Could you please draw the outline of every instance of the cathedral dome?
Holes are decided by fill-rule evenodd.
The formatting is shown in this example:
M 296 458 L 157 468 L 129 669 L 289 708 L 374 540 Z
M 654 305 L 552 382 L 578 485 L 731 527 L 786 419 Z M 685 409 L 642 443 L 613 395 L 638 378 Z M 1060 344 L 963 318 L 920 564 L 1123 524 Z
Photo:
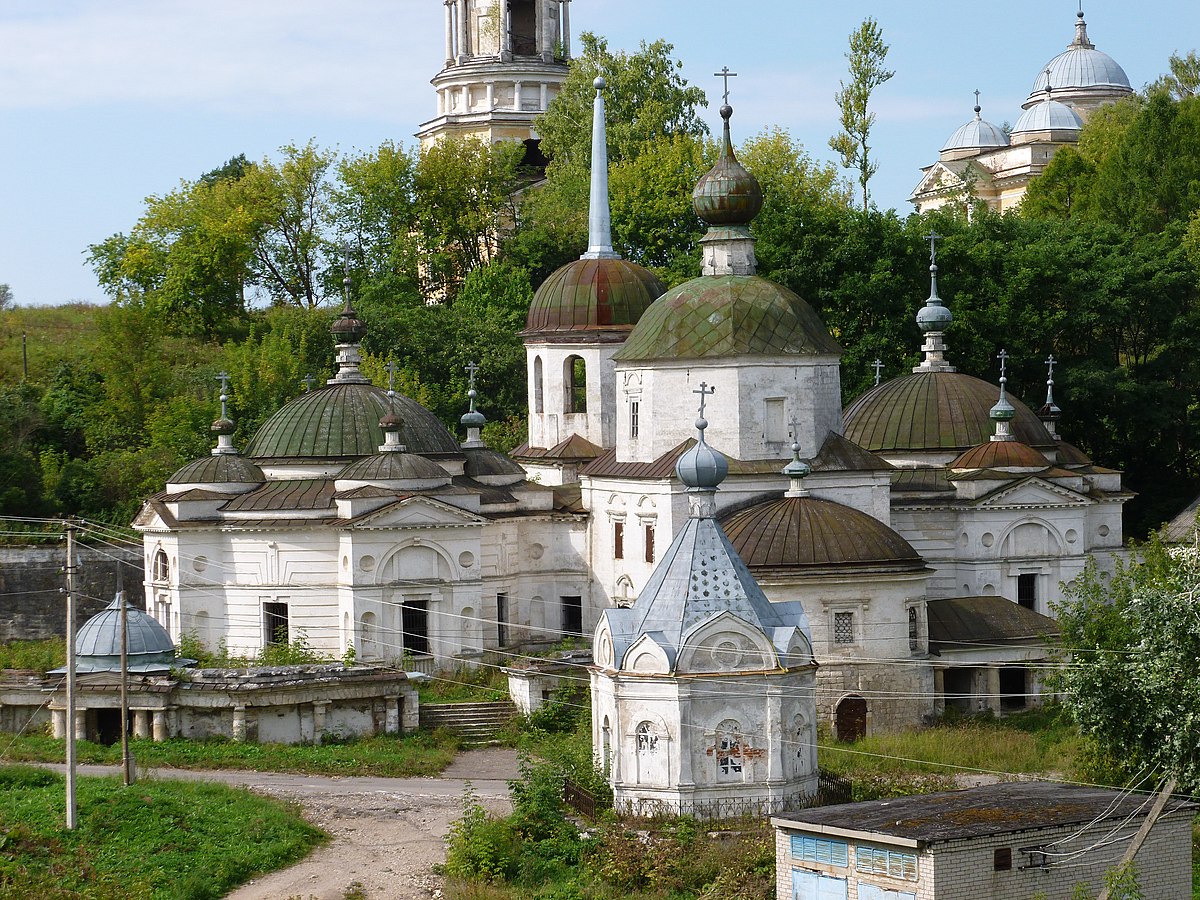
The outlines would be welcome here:
M 913 569 L 924 568 L 924 563 L 917 551 L 902 536 L 879 520 L 859 510 L 828 500 L 810 496 L 786 496 L 757 504 L 723 516 L 721 522 L 724 531 L 742 559 L 752 569 L 808 569 L 864 566 Z
M 1130 81 L 1122 67 L 1109 55 L 1096 49 L 1088 37 L 1083 12 L 1077 14 L 1075 38 L 1065 51 L 1057 55 L 1044 66 L 1036 79 L 1025 106 L 1029 108 L 1039 102 L 1049 89 L 1052 96 L 1075 101 L 1090 101 L 1112 99 L 1132 93 Z
M 965 452 L 950 464 L 950 469 L 1045 469 L 1051 464 L 1043 454 L 1026 444 L 1015 440 L 997 440 L 979 444 Z
M 331 384 L 301 395 L 284 406 L 262 425 L 245 450 L 245 455 L 256 459 L 317 458 L 325 459 L 374 455 L 385 439 L 379 420 L 393 410 L 387 392 L 367 383 L 350 382 Z M 405 420 L 399 438 L 411 454 L 459 454 L 458 444 L 444 425 L 430 412 L 410 398 L 397 394 L 394 398 L 395 410 Z
M 748 355 L 838 355 L 841 351 L 814 310 L 802 299 L 786 287 L 757 276 L 717 275 L 697 277 L 668 291 L 651 306 L 615 356 L 618 361 L 715 358 Z
M 967 150 L 979 151 L 1008 146 L 1009 142 L 1008 137 L 1000 128 L 982 119 L 980 115 L 981 109 L 977 104 L 974 118 L 958 128 L 949 138 L 941 149 L 942 153 Z
M 551 274 L 535 293 L 527 317 L 525 336 L 600 330 L 627 331 L 636 324 L 644 312 L 665 290 L 665 286 L 652 272 L 637 264 L 618 258 L 583 258 L 566 264 Z
M 526 480 L 526 473 L 523 467 L 508 456 L 498 451 L 485 447 L 467 448 L 462 451 L 465 458 L 464 475 L 486 483 L 513 484 Z
M 230 453 L 220 453 L 195 460 L 182 467 L 167 479 L 168 490 L 177 490 L 189 485 L 207 484 L 252 485 L 264 483 L 266 479 L 260 468 L 249 460 L 239 455 Z
M 1018 119 L 1013 129 L 1014 136 L 1027 133 L 1049 131 L 1068 131 L 1078 133 L 1083 124 L 1081 119 L 1069 106 L 1055 100 L 1049 99 L 1038 103 L 1026 110 Z
M 958 372 L 935 371 L 915 373 L 885 382 L 859 397 L 844 411 L 844 437 L 872 452 L 899 451 L 963 451 L 989 441 L 994 427 L 990 415 L 998 389 L 980 379 Z M 1036 448 L 1054 449 L 1055 441 L 1035 414 L 1019 400 L 1012 398 L 1015 415 L 1012 421 L 1012 432 L 1015 439 Z

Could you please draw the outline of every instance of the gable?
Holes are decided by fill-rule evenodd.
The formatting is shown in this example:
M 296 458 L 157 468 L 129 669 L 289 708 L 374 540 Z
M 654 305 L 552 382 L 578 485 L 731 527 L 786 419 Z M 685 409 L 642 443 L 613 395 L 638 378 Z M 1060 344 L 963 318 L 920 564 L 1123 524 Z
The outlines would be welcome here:
M 413 528 L 471 526 L 486 524 L 486 518 L 443 502 L 422 496 L 408 496 L 380 509 L 362 515 L 348 522 L 345 527 L 354 529 Z
M 913 192 L 913 196 L 962 189 L 965 185 L 964 180 L 956 173 L 952 171 L 939 161 L 931 166 Z
M 1076 492 L 1036 477 L 1031 477 L 1012 485 L 1008 485 L 980 499 L 975 505 L 982 508 L 1080 507 L 1092 505 L 1094 501 Z

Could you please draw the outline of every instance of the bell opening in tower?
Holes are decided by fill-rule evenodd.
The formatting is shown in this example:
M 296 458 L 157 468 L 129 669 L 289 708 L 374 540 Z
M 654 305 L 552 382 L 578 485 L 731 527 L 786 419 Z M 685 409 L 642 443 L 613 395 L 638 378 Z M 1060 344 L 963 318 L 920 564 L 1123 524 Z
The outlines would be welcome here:
M 509 0 L 509 16 L 512 52 L 517 56 L 534 56 L 538 54 L 536 0 Z

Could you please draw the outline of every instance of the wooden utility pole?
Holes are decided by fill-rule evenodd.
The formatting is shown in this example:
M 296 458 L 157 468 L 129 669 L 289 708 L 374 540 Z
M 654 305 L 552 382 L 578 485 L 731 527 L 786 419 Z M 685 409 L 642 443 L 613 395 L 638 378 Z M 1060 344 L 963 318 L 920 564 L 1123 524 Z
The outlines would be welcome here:
M 65 521 L 67 558 L 65 570 L 67 593 L 66 652 L 66 745 L 66 826 L 69 831 L 77 828 L 75 727 L 76 707 L 76 652 L 75 641 L 76 623 L 75 568 L 75 551 L 74 544 L 76 527 L 71 521 Z
M 120 606 L 120 666 L 121 670 L 120 701 L 121 747 L 122 755 L 123 785 L 128 786 L 134 782 L 134 768 L 129 746 L 129 735 L 128 718 L 129 714 L 128 695 L 128 623 L 127 608 L 124 591 L 117 591 L 117 596 Z
M 1177 777 L 1173 774 L 1166 781 L 1160 791 L 1151 809 L 1123 855 L 1117 867 L 1118 871 L 1131 864 L 1147 838 L 1152 828 L 1161 814 L 1177 785 Z M 1098 896 L 1097 900 L 1109 900 L 1111 888 L 1107 883 Z

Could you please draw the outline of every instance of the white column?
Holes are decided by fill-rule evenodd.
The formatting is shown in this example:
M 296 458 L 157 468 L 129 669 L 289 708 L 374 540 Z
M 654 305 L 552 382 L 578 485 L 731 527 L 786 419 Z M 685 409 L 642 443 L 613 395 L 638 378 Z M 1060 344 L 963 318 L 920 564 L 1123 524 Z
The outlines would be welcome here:
M 139 739 L 147 739 L 151 737 L 151 710 L 147 709 L 134 709 L 134 736 Z
M 52 736 L 56 739 L 64 739 L 66 736 L 66 713 L 65 709 L 51 708 L 52 732 Z
M 158 742 L 166 741 L 170 736 L 167 715 L 167 711 L 163 710 L 155 710 L 152 715 L 152 737 L 153 741 Z
M 467 0 L 458 0 L 458 56 L 460 61 L 464 60 L 469 54 Z
M 445 16 L 445 62 L 447 67 L 453 64 L 454 58 L 454 18 L 451 4 L 453 0 L 444 0 Z
M 500 31 L 498 45 L 501 54 L 511 54 L 511 37 L 510 33 L 511 29 L 509 18 L 508 4 L 507 0 L 496 0 L 499 4 L 500 11 L 499 18 L 499 25 Z
M 399 708 L 400 698 L 397 696 L 390 696 L 385 698 L 386 707 L 385 714 L 385 732 L 389 734 L 395 734 L 400 732 L 400 715 Z
M 77 709 L 75 715 L 75 736 L 76 740 L 87 740 L 86 713 L 86 709 Z
M 546 51 L 547 20 L 550 0 L 538 0 L 535 15 L 535 53 L 542 56 Z
M 494 84 L 489 81 L 486 86 L 486 107 L 489 112 L 495 107 L 494 90 Z
M 548 85 L 543 81 L 539 86 L 540 90 L 539 105 L 539 109 L 544 112 L 547 109 L 548 99 Z
M 569 59 L 571 55 L 570 48 L 569 5 L 571 0 L 562 0 L 561 11 L 561 20 L 562 40 L 564 57 Z
M 513 108 L 518 111 L 522 108 L 522 82 L 517 80 L 514 84 L 514 101 Z
M 243 705 L 238 705 L 233 708 L 232 735 L 233 740 L 239 742 L 246 740 L 246 707 Z

